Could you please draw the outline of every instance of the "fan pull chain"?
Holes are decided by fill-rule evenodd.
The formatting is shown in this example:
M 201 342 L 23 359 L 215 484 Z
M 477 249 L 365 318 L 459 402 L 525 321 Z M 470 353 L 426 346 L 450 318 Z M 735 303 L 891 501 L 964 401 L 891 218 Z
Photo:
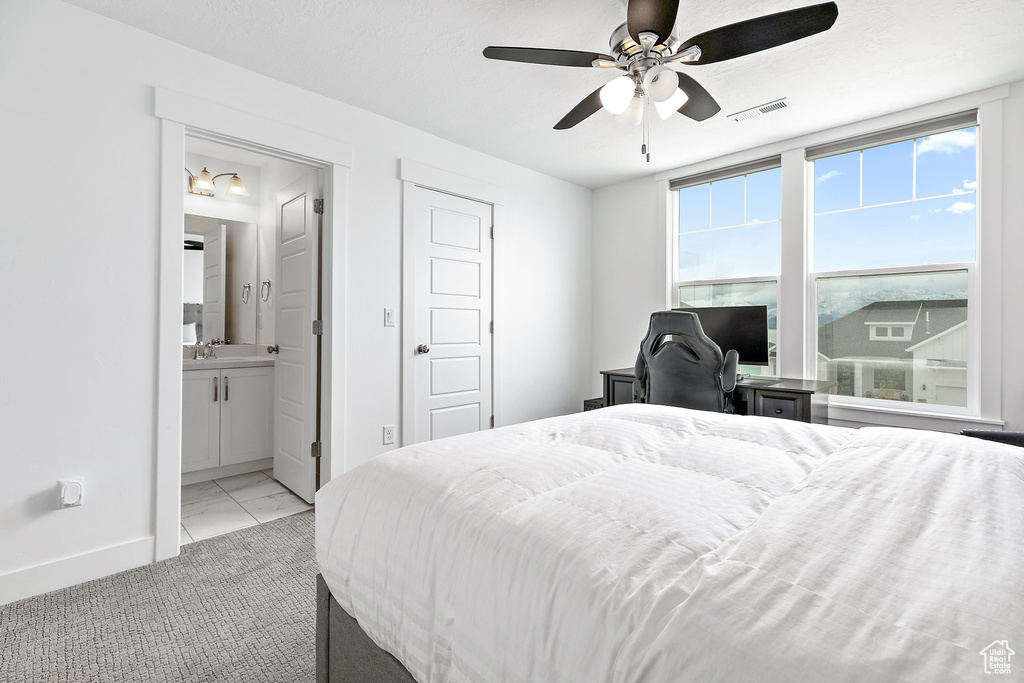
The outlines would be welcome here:
M 650 163 L 650 100 L 646 93 L 644 93 L 643 131 L 643 140 L 641 149 L 641 153 L 646 155 L 646 161 Z

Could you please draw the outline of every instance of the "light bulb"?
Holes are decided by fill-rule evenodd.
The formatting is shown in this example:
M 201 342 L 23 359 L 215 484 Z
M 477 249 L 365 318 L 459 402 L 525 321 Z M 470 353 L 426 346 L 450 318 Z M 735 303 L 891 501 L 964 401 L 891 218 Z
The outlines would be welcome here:
M 249 194 L 241 180 L 235 173 L 229 180 L 229 186 L 227 192 L 229 196 L 245 197 L 249 196 Z
M 192 186 L 189 191 L 194 194 L 198 194 L 208 196 L 213 196 L 214 190 L 214 185 L 211 173 L 204 167 L 195 179 Z
M 647 70 L 644 76 L 644 87 L 645 91 L 652 100 L 657 103 L 666 101 L 672 97 L 674 93 L 678 88 L 678 78 L 673 70 L 664 65 L 658 65 Z
M 603 107 L 611 113 L 617 115 L 621 113 L 629 106 L 634 94 L 635 88 L 633 80 L 628 76 L 620 76 L 607 83 L 600 91 L 600 99 Z
M 642 121 L 644 109 L 643 98 L 642 96 L 632 98 L 625 110 L 622 113 L 615 115 L 616 120 L 628 126 L 636 126 Z
M 689 100 L 685 92 L 677 87 L 675 93 L 667 100 L 663 102 L 655 102 L 655 107 L 659 116 L 662 120 L 666 120 Z

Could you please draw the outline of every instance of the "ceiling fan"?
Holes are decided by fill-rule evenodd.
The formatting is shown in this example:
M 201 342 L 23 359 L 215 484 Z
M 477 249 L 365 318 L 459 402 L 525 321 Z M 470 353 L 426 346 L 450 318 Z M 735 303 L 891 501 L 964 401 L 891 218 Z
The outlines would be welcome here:
M 668 119 L 675 111 L 696 121 L 706 120 L 720 111 L 720 105 L 695 79 L 672 69 L 668 65 L 702 65 L 733 59 L 807 37 L 831 28 L 839 15 L 836 2 L 828 2 L 768 15 L 728 25 L 699 34 L 684 42 L 679 40 L 675 24 L 679 0 L 627 0 L 627 21 L 614 30 L 608 43 L 612 54 L 556 49 L 488 46 L 483 52 L 485 58 L 548 65 L 612 69 L 625 72 L 586 97 L 553 126 L 559 130 L 570 129 L 602 108 L 609 110 L 621 122 L 636 126 L 642 120 L 650 101 L 662 119 Z M 647 154 L 646 132 L 642 152 Z

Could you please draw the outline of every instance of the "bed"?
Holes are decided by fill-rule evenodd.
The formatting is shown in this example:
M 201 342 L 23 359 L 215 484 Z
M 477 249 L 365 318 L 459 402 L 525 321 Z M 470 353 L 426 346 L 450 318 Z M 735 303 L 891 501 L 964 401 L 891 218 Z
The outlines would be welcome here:
M 318 680 L 374 682 L 584 681 L 588 682 L 958 680 L 982 678 L 989 665 L 1024 670 L 1010 652 L 1024 644 L 1024 449 L 955 435 L 890 428 L 852 429 L 632 403 L 411 446 L 384 454 L 330 482 L 317 493 L 316 554 L 319 570 L 317 645 Z

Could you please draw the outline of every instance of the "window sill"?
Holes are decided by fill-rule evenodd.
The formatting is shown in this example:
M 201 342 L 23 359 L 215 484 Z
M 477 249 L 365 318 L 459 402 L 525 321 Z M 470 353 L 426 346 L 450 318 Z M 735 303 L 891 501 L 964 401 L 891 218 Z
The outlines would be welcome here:
M 1001 430 L 1005 423 L 1001 420 L 972 415 L 933 411 L 901 409 L 897 407 L 848 403 L 837 401 L 837 397 L 830 396 L 827 403 L 828 424 L 833 425 L 854 427 L 871 426 L 890 426 L 948 432 L 958 432 L 962 429 L 987 428 Z

